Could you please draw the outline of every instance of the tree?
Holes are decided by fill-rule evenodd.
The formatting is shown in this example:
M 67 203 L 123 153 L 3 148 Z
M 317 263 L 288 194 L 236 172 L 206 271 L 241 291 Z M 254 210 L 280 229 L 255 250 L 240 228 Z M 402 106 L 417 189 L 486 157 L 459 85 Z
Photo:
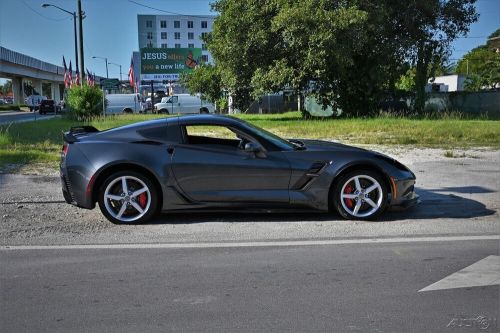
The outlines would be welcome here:
M 407 51 L 407 58 L 415 67 L 415 83 L 416 95 L 414 108 L 418 112 L 423 111 L 425 103 L 425 86 L 429 77 L 433 77 L 437 66 L 445 61 L 449 54 L 451 42 L 458 37 L 467 33 L 470 25 L 477 20 L 478 16 L 474 6 L 475 0 L 429 0 L 423 1 L 414 0 L 402 2 L 399 6 L 400 12 L 397 20 L 400 27 L 400 32 L 404 37 L 405 42 L 403 46 Z
M 203 99 L 207 100 L 213 103 L 217 102 L 221 97 L 223 90 L 221 79 L 217 66 L 209 64 L 202 64 L 194 69 L 191 73 L 181 75 L 180 81 L 188 90 L 192 94 L 200 93 Z
M 495 48 L 491 44 L 491 39 L 500 35 L 500 28 L 490 35 L 487 43 L 471 50 L 461 58 L 457 65 L 456 72 L 458 74 L 463 74 L 468 76 L 465 84 L 465 88 L 470 91 L 478 91 L 484 89 L 492 89 L 500 87 L 500 53 L 497 53 Z
M 234 98 L 237 107 L 245 109 L 251 101 L 265 93 L 281 91 L 286 86 L 298 92 L 310 88 L 313 94 L 318 94 L 325 103 L 333 102 L 341 92 L 337 73 L 345 73 L 352 64 L 352 54 L 355 50 L 360 53 L 364 34 L 362 24 L 366 19 L 366 14 L 355 7 L 324 0 L 319 1 L 311 0 L 297 1 L 279 0 L 251 1 L 220 0 L 213 3 L 213 9 L 219 12 L 220 16 L 215 20 L 213 30 L 208 39 L 208 47 L 220 69 L 222 80 Z
M 12 82 L 11 80 L 7 80 L 1 87 L 0 85 L 0 92 L 5 95 L 12 92 Z

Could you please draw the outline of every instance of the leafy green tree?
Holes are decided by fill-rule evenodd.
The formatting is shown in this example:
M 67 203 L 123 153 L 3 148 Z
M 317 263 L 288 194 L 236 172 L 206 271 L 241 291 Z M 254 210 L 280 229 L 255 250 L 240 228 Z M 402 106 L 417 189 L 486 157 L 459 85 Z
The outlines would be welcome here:
M 11 92 L 12 92 L 12 82 L 11 80 L 7 80 L 4 84 L 0 86 L 0 92 L 5 95 Z
M 223 87 L 220 74 L 219 74 L 217 66 L 209 64 L 202 64 L 194 69 L 191 73 L 181 75 L 180 81 L 188 90 L 192 94 L 200 93 L 203 99 L 207 100 L 213 103 L 217 102 L 221 97 L 223 91 Z
M 438 65 L 444 62 L 450 52 L 450 45 L 453 40 L 469 31 L 470 24 L 476 21 L 478 17 L 474 5 L 477 0 L 431 0 L 421 1 L 414 0 L 402 2 L 399 6 L 399 13 L 397 21 L 405 41 L 402 45 L 406 50 L 407 57 L 415 68 L 415 88 L 416 92 L 414 109 L 418 112 L 423 111 L 425 103 L 425 86 L 429 78 L 435 76 L 435 72 Z
M 464 55 L 462 59 L 457 63 L 456 74 L 464 74 L 468 76 L 467 80 L 465 84 L 465 88 L 470 91 L 476 91 L 495 88 L 500 86 L 500 53 L 498 53 L 489 40 L 486 44 L 475 48 Z M 500 35 L 500 28 L 489 36 L 489 39 Z
M 281 91 L 285 87 L 291 88 L 297 92 L 308 90 L 327 105 L 340 100 L 343 86 L 339 79 L 343 74 L 351 74 L 354 53 L 362 53 L 365 33 L 363 26 L 367 19 L 366 13 L 351 5 L 323 0 L 309 0 L 299 1 L 275 0 L 255 1 L 219 0 L 214 3 L 213 8 L 220 13 L 214 24 L 213 31 L 208 41 L 208 47 L 219 66 L 223 82 L 235 98 L 237 107 L 245 109 L 252 100 L 266 93 Z
M 70 109 L 70 116 L 79 121 L 87 121 L 95 117 L 102 115 L 103 109 L 103 93 L 99 87 L 95 86 L 81 85 L 83 86 L 75 86 L 68 90 L 67 97 L 67 102 Z

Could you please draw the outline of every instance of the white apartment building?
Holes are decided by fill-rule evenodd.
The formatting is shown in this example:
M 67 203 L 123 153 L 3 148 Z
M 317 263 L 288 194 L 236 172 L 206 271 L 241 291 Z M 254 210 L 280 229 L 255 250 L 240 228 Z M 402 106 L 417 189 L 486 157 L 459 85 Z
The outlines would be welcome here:
M 155 48 L 201 48 L 203 61 L 212 63 L 214 61 L 200 37 L 211 31 L 215 16 L 208 16 L 166 15 L 138 15 L 138 35 L 139 49 L 148 47 Z

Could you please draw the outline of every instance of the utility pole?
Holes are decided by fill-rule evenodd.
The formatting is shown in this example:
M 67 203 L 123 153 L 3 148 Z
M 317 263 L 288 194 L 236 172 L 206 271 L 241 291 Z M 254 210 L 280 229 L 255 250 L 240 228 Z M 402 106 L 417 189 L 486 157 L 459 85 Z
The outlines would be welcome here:
M 84 58 L 83 39 L 83 15 L 81 3 L 81 0 L 77 0 L 78 17 L 79 21 L 79 48 L 80 54 L 79 58 L 80 62 L 80 81 L 83 84 L 85 76 Z

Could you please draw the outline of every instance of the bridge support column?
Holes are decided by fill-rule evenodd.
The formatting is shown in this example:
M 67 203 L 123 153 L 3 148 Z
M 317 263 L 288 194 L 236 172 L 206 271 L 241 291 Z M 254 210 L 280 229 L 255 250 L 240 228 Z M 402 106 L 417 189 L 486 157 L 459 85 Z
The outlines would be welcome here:
M 51 84 L 51 90 L 52 94 L 51 98 L 58 104 L 61 99 L 59 85 L 59 83 L 53 82 Z
M 41 95 L 43 95 L 42 88 L 42 82 L 41 80 L 37 80 L 33 79 L 32 81 L 33 87 L 36 92 Z
M 14 104 L 24 104 L 24 95 L 22 82 L 22 78 L 18 77 L 14 77 L 16 78 L 12 78 L 12 87 L 14 98 Z

